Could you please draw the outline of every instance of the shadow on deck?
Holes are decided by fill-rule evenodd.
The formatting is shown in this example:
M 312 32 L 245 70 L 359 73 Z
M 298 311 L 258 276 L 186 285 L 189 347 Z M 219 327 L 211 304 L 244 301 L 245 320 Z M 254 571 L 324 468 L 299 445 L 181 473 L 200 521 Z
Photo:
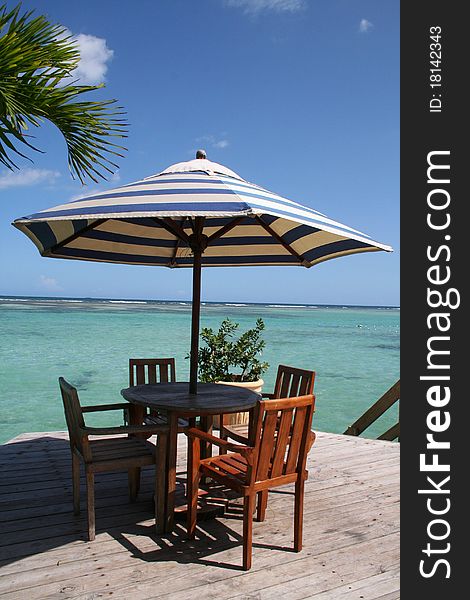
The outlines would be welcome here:
M 152 469 L 143 470 L 141 491 L 137 502 L 129 505 L 127 493 L 127 475 L 123 473 L 100 474 L 96 478 L 96 509 L 97 539 L 91 543 L 86 541 L 85 493 L 83 487 L 81 516 L 73 516 L 70 471 L 70 454 L 66 433 L 55 432 L 25 434 L 0 447 L 2 478 L 0 490 L 0 591 L 10 599 L 59 598 L 218 598 L 277 598 L 354 599 L 373 599 L 390 600 L 399 598 L 399 444 L 332 434 L 320 433 L 309 457 L 309 479 L 306 485 L 304 527 L 304 551 L 293 553 L 293 496 L 290 485 L 270 493 L 266 522 L 253 524 L 253 569 L 246 573 L 241 570 L 241 532 L 240 505 L 233 500 L 225 517 L 198 522 L 197 540 L 187 541 L 184 523 L 177 523 L 172 534 L 158 537 L 153 530 Z M 181 435 L 178 468 L 181 484 L 185 475 L 185 441 Z

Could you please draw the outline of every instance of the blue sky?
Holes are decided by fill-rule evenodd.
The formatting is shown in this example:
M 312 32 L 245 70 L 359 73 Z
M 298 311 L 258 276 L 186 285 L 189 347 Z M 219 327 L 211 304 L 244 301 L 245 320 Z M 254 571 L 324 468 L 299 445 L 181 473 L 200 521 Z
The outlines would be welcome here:
M 378 305 L 399 305 L 399 0 L 198 0 L 139 0 L 135 2 L 106 0 L 71 2 L 37 0 L 23 2 L 24 9 L 32 9 L 67 27 L 78 39 L 83 55 L 78 74 L 84 82 L 106 81 L 106 88 L 95 96 L 117 98 L 127 112 L 130 125 L 127 155 L 113 179 L 99 186 L 91 182 L 84 188 L 68 174 L 64 141 L 50 125 L 34 132 L 37 145 L 47 153 L 33 155 L 34 164 L 24 162 L 14 175 L 0 167 L 0 290 L 2 294 L 139 298 L 187 300 L 191 292 L 191 271 L 58 260 L 41 258 L 32 243 L 9 224 L 12 220 L 84 194 L 130 182 L 158 172 L 170 164 L 193 158 L 196 147 L 205 147 L 209 158 L 235 170 L 244 178 L 322 212 L 393 246 L 396 252 L 355 255 L 325 262 L 309 270 L 293 267 L 206 269 L 203 274 L 203 300 Z

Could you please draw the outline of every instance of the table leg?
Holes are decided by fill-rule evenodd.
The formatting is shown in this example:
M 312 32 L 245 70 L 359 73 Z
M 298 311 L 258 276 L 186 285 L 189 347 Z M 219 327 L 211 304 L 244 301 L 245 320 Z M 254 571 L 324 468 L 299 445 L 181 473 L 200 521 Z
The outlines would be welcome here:
M 144 406 L 129 403 L 129 425 L 142 425 L 144 420 L 146 410 Z
M 173 412 L 168 412 L 168 423 L 169 427 L 167 457 L 167 491 L 166 498 L 165 521 L 165 531 L 169 532 L 173 529 L 176 486 L 176 468 L 177 452 L 178 430 L 178 415 Z

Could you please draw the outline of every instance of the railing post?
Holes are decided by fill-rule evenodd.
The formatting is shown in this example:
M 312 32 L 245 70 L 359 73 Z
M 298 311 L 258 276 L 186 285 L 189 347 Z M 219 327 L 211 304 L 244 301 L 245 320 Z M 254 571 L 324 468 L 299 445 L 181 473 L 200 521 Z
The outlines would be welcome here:
M 364 431 L 393 405 L 400 399 L 400 380 L 398 380 L 388 391 L 384 393 L 380 399 L 376 402 L 362 415 L 351 425 L 347 429 L 343 434 L 346 435 L 358 436 Z M 399 422 L 377 439 L 382 439 L 393 440 L 400 435 Z

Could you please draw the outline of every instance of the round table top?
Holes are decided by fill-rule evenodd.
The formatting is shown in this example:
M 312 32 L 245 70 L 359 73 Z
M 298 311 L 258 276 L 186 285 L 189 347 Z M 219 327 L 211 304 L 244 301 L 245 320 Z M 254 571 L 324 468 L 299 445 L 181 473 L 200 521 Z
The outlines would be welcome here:
M 246 388 L 222 384 L 208 383 L 198 383 L 197 394 L 189 394 L 189 382 L 178 382 L 174 383 L 163 383 L 139 385 L 121 390 L 121 395 L 129 402 L 165 411 L 174 411 L 182 415 L 212 415 L 247 411 L 255 406 L 261 395 Z

